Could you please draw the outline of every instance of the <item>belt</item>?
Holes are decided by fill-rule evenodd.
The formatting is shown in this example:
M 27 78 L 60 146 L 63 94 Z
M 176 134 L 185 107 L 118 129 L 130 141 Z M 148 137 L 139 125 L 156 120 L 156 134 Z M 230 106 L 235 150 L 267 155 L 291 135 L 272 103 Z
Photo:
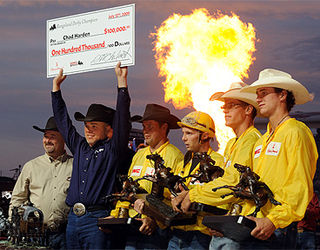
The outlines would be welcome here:
M 107 208 L 106 206 L 102 205 L 95 205 L 85 206 L 84 204 L 80 203 L 75 203 L 72 209 L 75 215 L 80 216 L 84 215 L 87 212 L 91 212 L 101 210 L 106 210 Z

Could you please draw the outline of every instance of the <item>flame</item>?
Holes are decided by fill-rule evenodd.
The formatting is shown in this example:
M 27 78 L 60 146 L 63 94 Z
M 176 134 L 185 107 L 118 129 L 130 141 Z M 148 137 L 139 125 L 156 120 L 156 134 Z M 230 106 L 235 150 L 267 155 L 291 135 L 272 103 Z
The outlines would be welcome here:
M 233 13 L 229 16 L 217 11 L 214 16 L 210 16 L 209 12 L 205 9 L 195 9 L 192 14 L 183 16 L 179 14 L 174 14 L 164 21 L 158 29 L 151 35 L 155 38 L 154 45 L 156 63 L 159 70 L 159 76 L 165 78 L 163 84 L 165 92 L 165 102 L 172 102 L 175 107 L 179 109 L 189 107 L 193 107 L 197 110 L 209 113 L 215 121 L 216 129 L 216 135 L 220 145 L 219 152 L 222 153 L 229 138 L 234 137 L 233 131 L 225 126 L 224 114 L 220 108 L 223 103 L 215 101 L 213 102 L 209 101 L 210 96 L 215 92 L 228 90 L 232 82 L 240 81 L 244 78 L 248 77 L 248 69 L 255 59 L 252 55 L 255 50 L 255 33 L 253 25 L 250 23 L 246 24 L 241 21 L 238 16 Z

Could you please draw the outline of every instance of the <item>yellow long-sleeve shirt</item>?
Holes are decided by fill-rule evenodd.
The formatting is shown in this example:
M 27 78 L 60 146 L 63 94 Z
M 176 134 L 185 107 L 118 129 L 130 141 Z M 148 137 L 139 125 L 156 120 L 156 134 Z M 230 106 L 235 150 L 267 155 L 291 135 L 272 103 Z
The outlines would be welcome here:
M 154 163 L 152 160 L 148 160 L 145 156 L 152 154 L 159 154 L 163 158 L 165 166 L 172 168 L 172 172 L 175 172 L 175 168 L 176 168 L 179 162 L 183 161 L 183 155 L 180 150 L 171 144 L 167 141 L 166 143 L 161 146 L 155 151 L 151 154 L 150 147 L 148 147 L 141 149 L 134 155 L 130 168 L 128 172 L 128 176 L 132 177 L 134 181 L 135 180 L 144 176 L 149 175 L 154 173 Z M 137 212 L 133 209 L 129 207 L 129 202 L 124 202 L 118 201 L 115 209 L 111 211 L 111 216 L 118 217 L 120 207 L 129 208 L 129 217 L 133 217 L 137 215 Z M 152 187 L 152 182 L 144 180 L 139 181 L 140 187 L 144 188 L 150 195 Z M 170 197 L 169 193 L 164 192 Z
M 196 224 L 190 225 L 179 226 L 175 226 L 174 228 L 179 229 L 186 231 L 201 231 L 202 233 L 209 234 L 208 228 L 203 225 L 202 222 L 204 216 L 209 214 L 205 213 L 202 213 L 197 216 L 197 220 Z M 185 177 L 189 175 L 190 174 L 195 174 L 198 170 L 200 166 L 199 162 L 196 167 L 190 172 L 192 163 L 192 161 L 190 161 L 185 165 L 187 166 L 183 167 L 184 163 L 182 161 L 179 165 L 175 172 L 175 174 L 179 174 L 180 176 Z M 207 153 L 216 163 L 216 165 L 221 167 L 224 165 L 224 161 L 223 156 L 222 156 L 214 151 L 210 148 Z M 196 182 L 193 184 L 191 183 L 192 177 L 188 177 L 185 183 L 187 186 L 191 191 L 188 192 L 190 192 L 197 187 L 201 186 L 202 184 Z
M 309 128 L 303 123 L 291 118 L 284 122 L 276 128 L 272 134 L 270 124 L 268 124 L 267 132 L 257 141 L 253 155 L 253 171 L 258 174 L 262 179 L 259 179 L 267 184 L 274 194 L 274 198 L 283 204 L 277 206 L 273 205 L 269 202 L 262 208 L 256 217 L 266 217 L 270 219 L 276 228 L 283 228 L 295 221 L 301 220 L 312 197 L 313 191 L 313 185 L 312 181 L 315 173 L 318 154 L 314 138 Z M 252 202 L 246 202 L 241 213 L 245 215 L 250 214 L 256 208 Z
M 255 128 L 251 126 L 238 138 L 234 138 L 229 140 L 226 147 L 224 154 L 224 168 L 225 172 L 223 176 L 201 186 L 198 186 L 190 191 L 189 194 L 191 202 L 198 202 L 214 206 L 217 206 L 235 202 L 238 200 L 232 196 L 228 196 L 223 199 L 222 200 L 221 195 L 232 192 L 228 189 L 220 189 L 215 192 L 212 191 L 213 188 L 222 186 L 227 185 L 236 185 L 239 183 L 240 175 L 238 171 L 232 166 L 236 163 L 246 166 L 252 166 L 253 155 L 252 154 L 255 144 L 260 137 L 261 137 L 261 133 Z

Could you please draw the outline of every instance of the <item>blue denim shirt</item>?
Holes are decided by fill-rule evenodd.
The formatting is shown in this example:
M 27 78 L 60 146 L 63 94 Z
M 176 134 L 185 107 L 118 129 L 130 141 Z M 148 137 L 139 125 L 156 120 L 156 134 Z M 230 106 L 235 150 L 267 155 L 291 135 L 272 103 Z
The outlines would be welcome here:
M 66 205 L 73 206 L 75 203 L 80 202 L 87 206 L 92 205 L 102 204 L 101 198 L 112 193 L 119 161 L 127 147 L 130 127 L 129 122 L 129 114 L 130 99 L 127 88 L 120 88 L 118 91 L 117 105 L 113 123 L 113 134 L 112 138 L 99 141 L 90 147 L 85 138 L 78 133 L 73 125 L 71 120 L 68 114 L 66 106 L 60 91 L 51 93 L 52 99 L 52 104 L 54 115 L 58 128 L 64 139 L 66 144 L 72 153 L 74 158 L 71 181 L 66 200 Z

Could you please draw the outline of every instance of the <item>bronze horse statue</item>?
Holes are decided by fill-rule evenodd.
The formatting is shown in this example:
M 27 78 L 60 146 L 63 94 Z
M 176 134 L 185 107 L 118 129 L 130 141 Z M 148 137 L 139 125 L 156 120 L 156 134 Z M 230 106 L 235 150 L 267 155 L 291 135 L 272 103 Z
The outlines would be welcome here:
M 146 193 L 146 191 L 139 186 L 141 185 L 137 182 L 141 179 L 133 180 L 134 179 L 125 175 L 122 175 L 118 178 L 120 178 L 120 181 L 122 181 L 122 191 L 119 193 L 111 194 L 105 197 L 104 200 L 108 202 L 114 201 L 117 200 L 133 202 L 135 201 L 135 195 L 137 194 Z
M 240 179 L 239 183 L 235 186 L 231 186 L 227 185 L 211 189 L 216 192 L 218 189 L 227 188 L 232 190 L 233 192 L 222 195 L 221 198 L 225 198 L 225 197 L 230 195 L 234 195 L 234 197 L 239 198 L 253 200 L 256 206 L 256 210 L 248 216 L 252 216 L 256 217 L 261 208 L 266 204 L 268 200 L 275 205 L 281 205 L 281 203 L 275 200 L 272 192 L 268 186 L 263 182 L 258 180 L 261 178 L 248 167 L 238 164 L 234 164 L 234 166 L 240 173 Z
M 163 189 L 164 187 L 168 188 L 171 194 L 176 197 L 178 192 L 180 192 L 179 186 L 181 185 L 185 190 L 188 190 L 187 186 L 184 184 L 185 178 L 180 177 L 182 176 L 174 175 L 171 171 L 173 170 L 169 167 L 164 166 L 164 161 L 162 158 L 159 154 L 153 154 L 145 156 L 148 159 L 154 161 L 155 171 L 154 175 L 147 175 L 139 179 L 143 179 L 151 181 L 154 183 L 152 192 L 155 196 L 162 197 L 163 193 Z
M 197 181 L 201 183 L 206 183 L 211 181 L 219 177 L 222 177 L 224 173 L 224 170 L 218 166 L 215 166 L 215 161 L 205 152 L 197 152 L 193 154 L 193 159 L 197 159 L 200 160 L 200 164 L 199 169 L 195 174 L 190 175 L 184 178 L 193 177 L 194 179 L 190 182 L 193 183 Z

